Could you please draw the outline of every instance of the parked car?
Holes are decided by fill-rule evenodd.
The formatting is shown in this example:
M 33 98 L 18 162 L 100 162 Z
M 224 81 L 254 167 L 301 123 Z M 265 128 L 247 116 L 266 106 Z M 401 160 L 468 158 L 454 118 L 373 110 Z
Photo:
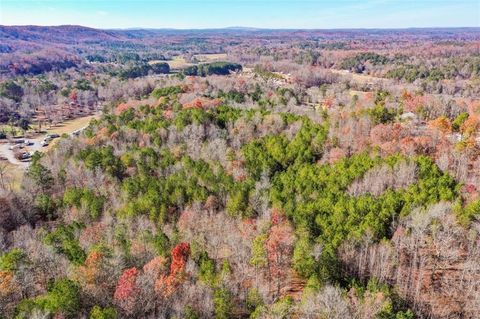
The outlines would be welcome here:
M 29 140 L 25 140 L 23 144 L 25 146 L 30 146 L 34 144 L 33 142 Z
M 30 153 L 28 152 L 23 152 L 22 154 L 22 158 L 23 160 L 28 159 L 31 157 Z
M 14 153 L 14 157 L 19 160 L 25 160 L 30 159 L 31 155 L 29 152 L 18 152 L 18 151 Z
M 45 137 L 53 139 L 55 138 L 59 138 L 60 136 L 61 135 L 54 133 L 50 133 L 52 134 L 47 134 L 47 136 Z
M 49 140 L 45 139 L 41 141 L 40 144 L 42 147 L 45 147 L 49 145 Z
M 18 150 L 23 148 L 24 147 L 23 144 L 17 144 L 10 146 L 9 149 L 12 150 Z

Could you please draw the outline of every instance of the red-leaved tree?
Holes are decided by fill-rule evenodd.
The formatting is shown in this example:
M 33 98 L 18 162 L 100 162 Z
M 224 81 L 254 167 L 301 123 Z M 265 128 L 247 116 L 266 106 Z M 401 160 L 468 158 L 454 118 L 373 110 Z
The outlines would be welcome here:
M 138 275 L 138 270 L 134 267 L 126 270 L 123 273 L 120 277 L 114 294 L 114 299 L 117 303 L 126 313 L 130 314 L 134 312 L 136 302 L 136 298 L 138 290 L 136 283 L 136 279 Z

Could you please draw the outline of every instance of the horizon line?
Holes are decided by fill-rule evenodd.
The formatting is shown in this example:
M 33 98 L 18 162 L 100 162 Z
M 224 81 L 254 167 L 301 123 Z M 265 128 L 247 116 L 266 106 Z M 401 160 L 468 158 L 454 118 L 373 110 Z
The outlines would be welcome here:
M 256 31 L 260 31 L 264 30 L 268 31 L 275 30 L 306 30 L 310 31 L 327 30 L 401 30 L 424 29 L 480 29 L 480 26 L 439 26 L 417 27 L 413 26 L 409 27 L 360 27 L 338 28 L 312 28 L 290 27 L 261 27 L 239 26 L 208 27 L 202 28 L 198 28 L 194 27 L 190 28 L 162 27 L 111 27 L 103 28 L 78 24 L 69 24 L 47 25 L 25 24 L 14 24 L 10 25 L 6 24 L 0 24 L 0 27 L 80 27 L 101 30 L 155 30 L 176 30 L 180 31 L 197 30 L 227 30 Z

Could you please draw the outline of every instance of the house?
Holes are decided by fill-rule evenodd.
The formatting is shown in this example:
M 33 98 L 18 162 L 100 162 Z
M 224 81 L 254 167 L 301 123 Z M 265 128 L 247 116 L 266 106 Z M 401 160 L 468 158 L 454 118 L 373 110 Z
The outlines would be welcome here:
M 403 122 L 411 122 L 418 123 L 418 118 L 416 114 L 412 112 L 407 112 L 400 115 L 400 120 Z

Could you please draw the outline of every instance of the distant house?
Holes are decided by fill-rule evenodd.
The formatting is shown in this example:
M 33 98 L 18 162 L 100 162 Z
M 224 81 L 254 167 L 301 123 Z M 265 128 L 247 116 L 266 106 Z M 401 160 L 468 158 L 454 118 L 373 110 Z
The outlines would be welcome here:
M 479 148 L 480 146 L 480 136 L 475 138 L 476 144 Z
M 412 112 L 407 112 L 400 115 L 400 120 L 404 122 L 413 122 L 417 123 L 418 122 L 418 118 L 416 114 Z
M 458 133 L 451 133 L 453 134 L 448 134 L 447 138 L 453 143 L 456 143 L 461 141 L 463 137 L 462 134 Z M 478 141 L 477 142 L 478 144 Z

